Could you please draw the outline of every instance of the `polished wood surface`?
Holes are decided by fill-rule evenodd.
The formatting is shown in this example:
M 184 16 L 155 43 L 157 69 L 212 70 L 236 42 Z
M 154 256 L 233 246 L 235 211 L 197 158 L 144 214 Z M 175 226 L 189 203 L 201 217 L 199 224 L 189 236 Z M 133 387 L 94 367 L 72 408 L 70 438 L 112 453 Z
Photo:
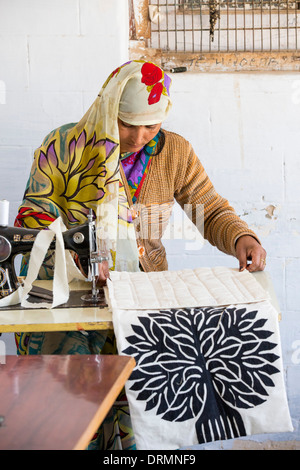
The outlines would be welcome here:
M 134 359 L 126 356 L 102 355 L 58 355 L 52 356 L 39 355 L 35 356 L 6 356 L 6 364 L 0 364 L 0 450 L 54 450 L 85 449 L 91 439 L 118 396 L 135 365 Z

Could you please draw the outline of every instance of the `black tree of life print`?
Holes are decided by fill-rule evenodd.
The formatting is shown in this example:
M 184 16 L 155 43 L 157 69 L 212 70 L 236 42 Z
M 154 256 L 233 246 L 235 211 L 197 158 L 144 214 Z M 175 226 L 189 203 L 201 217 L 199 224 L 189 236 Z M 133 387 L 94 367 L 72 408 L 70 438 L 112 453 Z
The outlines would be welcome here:
M 199 443 L 242 436 L 246 434 L 242 418 L 238 410 L 252 408 L 265 402 L 268 396 L 268 387 L 275 387 L 271 376 L 279 371 L 273 364 L 279 357 L 271 351 L 278 345 L 267 339 L 274 334 L 263 328 L 267 320 L 257 318 L 257 310 L 248 311 L 244 308 L 233 307 L 223 308 L 215 308 L 207 307 L 163 310 L 138 317 L 139 324 L 130 325 L 134 334 L 125 338 L 130 345 L 122 352 L 134 357 L 137 364 L 129 380 L 130 390 L 134 390 L 137 400 L 145 401 L 145 411 L 155 409 L 155 413 L 163 420 L 181 422 L 193 418 L 196 423 L 196 432 Z

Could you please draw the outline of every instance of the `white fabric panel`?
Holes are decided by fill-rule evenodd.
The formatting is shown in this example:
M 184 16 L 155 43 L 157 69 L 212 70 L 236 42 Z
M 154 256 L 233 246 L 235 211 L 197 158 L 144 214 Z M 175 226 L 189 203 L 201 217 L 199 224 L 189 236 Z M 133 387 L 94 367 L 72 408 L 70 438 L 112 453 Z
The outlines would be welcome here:
M 269 295 L 247 270 L 240 272 L 236 269 L 224 267 L 217 267 L 213 268 L 206 268 L 188 269 L 177 271 L 167 271 L 146 273 L 142 272 L 131 273 L 127 272 L 111 272 L 111 281 L 107 283 L 109 293 L 108 300 L 112 308 L 130 309 L 167 308 L 226 305 L 255 302 L 269 299 Z

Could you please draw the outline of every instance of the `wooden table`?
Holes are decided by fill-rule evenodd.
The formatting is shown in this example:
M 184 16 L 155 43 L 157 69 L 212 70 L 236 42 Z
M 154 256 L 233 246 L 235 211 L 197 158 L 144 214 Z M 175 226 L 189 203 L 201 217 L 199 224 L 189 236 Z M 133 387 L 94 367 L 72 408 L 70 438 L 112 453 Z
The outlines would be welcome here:
M 4 418 L 0 430 L 0 450 L 84 450 L 110 409 L 129 376 L 135 365 L 134 359 L 126 356 L 72 355 L 38 356 L 6 356 L 6 364 L 0 365 L 0 416 Z

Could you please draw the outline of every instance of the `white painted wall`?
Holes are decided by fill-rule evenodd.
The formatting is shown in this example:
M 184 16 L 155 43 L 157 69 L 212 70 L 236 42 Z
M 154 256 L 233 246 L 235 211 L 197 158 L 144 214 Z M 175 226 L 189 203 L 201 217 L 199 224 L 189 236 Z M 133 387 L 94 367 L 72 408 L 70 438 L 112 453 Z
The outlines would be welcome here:
M 128 17 L 127 2 L 122 0 L 27 0 L 0 0 L 0 79 L 6 90 L 4 104 L 0 104 L 0 159 L 2 171 L 0 173 L 0 198 L 9 198 L 11 205 L 11 220 L 13 220 L 22 195 L 31 164 L 34 149 L 40 145 L 42 140 L 49 131 L 62 124 L 79 120 L 96 97 L 103 83 L 112 70 L 128 59 Z
M 295 432 L 287 435 L 262 436 L 258 439 L 299 440 L 300 399 L 300 291 L 299 287 L 300 251 L 299 185 L 300 167 L 300 152 L 298 142 L 298 131 L 300 127 L 300 78 L 294 73 L 242 73 L 206 74 L 184 73 L 172 75 L 173 111 L 165 124 L 165 128 L 178 132 L 191 141 L 218 191 L 230 201 L 240 215 L 256 231 L 268 253 L 267 268 L 271 276 L 282 309 L 281 334 L 288 395 Z M 10 219 L 12 223 L 21 200 L 31 164 L 34 150 L 50 130 L 64 123 L 77 121 L 91 104 L 109 73 L 116 67 L 128 59 L 128 30 L 127 1 L 121 0 L 0 0 L 0 199 L 9 199 L 11 208 Z M 187 249 L 185 241 L 167 241 L 170 268 L 219 265 L 238 266 L 235 259 L 222 254 L 208 244 L 198 250 Z M 15 353 L 11 335 L 2 335 L 7 343 L 7 352 Z
M 298 141 L 298 130 L 300 126 L 300 81 L 297 73 L 244 73 L 200 74 L 187 73 L 173 74 L 172 92 L 174 105 L 165 127 L 182 134 L 192 143 L 207 172 L 219 193 L 228 199 L 238 213 L 258 235 L 268 254 L 266 268 L 272 279 L 282 314 L 280 325 L 284 365 L 288 395 L 295 433 L 261 436 L 260 439 L 299 440 L 300 398 L 300 295 L 299 285 L 300 277 L 300 153 Z M 215 266 L 222 265 L 237 267 L 237 259 L 223 254 L 207 243 L 198 251 L 188 249 L 185 241 L 168 242 L 169 262 L 170 269 L 191 268 L 195 266 Z M 217 447 L 215 443 L 204 447 Z

